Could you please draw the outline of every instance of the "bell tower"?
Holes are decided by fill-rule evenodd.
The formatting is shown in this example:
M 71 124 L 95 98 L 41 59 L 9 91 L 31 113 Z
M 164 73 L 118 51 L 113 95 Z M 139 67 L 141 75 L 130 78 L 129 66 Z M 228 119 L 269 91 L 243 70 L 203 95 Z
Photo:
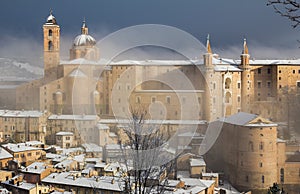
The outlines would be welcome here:
M 57 77 L 57 66 L 59 65 L 60 61 L 60 28 L 58 24 L 57 23 L 56 19 L 52 14 L 52 10 L 51 10 L 46 22 L 43 26 L 44 50 L 44 78 L 47 79 L 56 79 Z

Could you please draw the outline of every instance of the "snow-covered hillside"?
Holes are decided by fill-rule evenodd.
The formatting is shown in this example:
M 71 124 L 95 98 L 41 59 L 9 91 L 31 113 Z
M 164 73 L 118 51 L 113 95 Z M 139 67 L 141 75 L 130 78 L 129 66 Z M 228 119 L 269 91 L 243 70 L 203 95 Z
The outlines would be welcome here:
M 43 69 L 39 67 L 34 66 L 26 62 L 20 62 L 14 59 L 2 58 L 0 58 L 0 77 L 1 81 L 5 81 L 22 80 L 27 80 L 36 79 L 43 76 Z

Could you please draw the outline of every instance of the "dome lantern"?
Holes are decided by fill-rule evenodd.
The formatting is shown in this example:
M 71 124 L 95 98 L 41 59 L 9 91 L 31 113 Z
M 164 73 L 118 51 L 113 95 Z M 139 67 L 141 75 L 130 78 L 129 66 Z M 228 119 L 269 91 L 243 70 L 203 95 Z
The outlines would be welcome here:
M 52 24 L 57 24 L 56 19 L 53 15 L 52 13 L 52 9 L 50 9 L 50 14 L 47 19 L 47 22 L 45 23 Z

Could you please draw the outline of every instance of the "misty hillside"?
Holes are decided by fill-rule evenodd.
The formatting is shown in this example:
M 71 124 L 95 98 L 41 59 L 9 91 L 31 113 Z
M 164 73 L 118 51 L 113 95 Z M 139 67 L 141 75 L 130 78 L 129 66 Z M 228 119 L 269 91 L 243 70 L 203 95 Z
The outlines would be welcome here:
M 20 79 L 24 80 L 29 79 L 36 79 L 42 76 L 43 74 L 43 69 L 32 65 L 27 62 L 20 62 L 14 59 L 2 58 L 0 58 L 0 79 L 3 81 L 20 80 Z

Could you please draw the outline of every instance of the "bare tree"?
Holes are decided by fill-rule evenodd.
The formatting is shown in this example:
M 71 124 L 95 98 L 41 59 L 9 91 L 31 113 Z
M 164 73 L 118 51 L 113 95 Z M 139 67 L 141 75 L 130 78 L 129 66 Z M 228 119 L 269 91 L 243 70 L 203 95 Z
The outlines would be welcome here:
M 164 193 L 168 177 L 174 169 L 175 159 L 174 157 L 175 153 L 171 154 L 166 143 L 168 139 L 168 135 L 161 131 L 160 127 L 152 124 L 145 123 L 146 111 L 134 111 L 129 123 L 124 130 L 124 136 L 119 140 L 123 154 L 123 161 L 126 167 L 126 176 L 123 176 L 121 182 L 123 180 L 125 193 L 134 193 L 138 194 L 153 193 Z
M 299 26 L 300 24 L 300 4 L 299 0 L 268 0 L 268 1 L 267 5 L 273 7 L 276 13 L 280 14 L 281 16 L 289 19 L 292 23 L 292 27 L 295 28 Z

